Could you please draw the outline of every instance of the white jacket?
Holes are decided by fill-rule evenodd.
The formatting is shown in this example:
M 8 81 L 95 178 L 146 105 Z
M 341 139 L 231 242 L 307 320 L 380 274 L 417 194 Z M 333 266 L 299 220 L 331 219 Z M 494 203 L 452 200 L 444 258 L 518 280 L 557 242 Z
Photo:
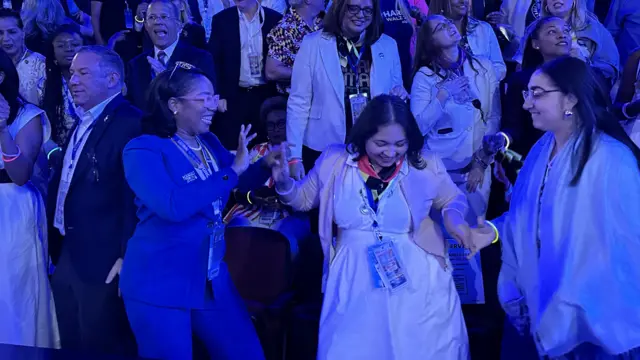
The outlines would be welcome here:
M 317 151 L 322 151 L 329 145 L 345 142 L 346 134 L 345 95 L 345 86 L 335 36 L 321 31 L 305 36 L 294 62 L 290 93 L 287 110 L 287 141 L 292 145 L 291 158 L 301 158 L 303 145 Z M 400 60 L 396 43 L 392 38 L 382 35 L 371 47 L 372 60 L 370 94 L 371 98 L 383 94 L 388 94 L 394 86 L 403 86 Z

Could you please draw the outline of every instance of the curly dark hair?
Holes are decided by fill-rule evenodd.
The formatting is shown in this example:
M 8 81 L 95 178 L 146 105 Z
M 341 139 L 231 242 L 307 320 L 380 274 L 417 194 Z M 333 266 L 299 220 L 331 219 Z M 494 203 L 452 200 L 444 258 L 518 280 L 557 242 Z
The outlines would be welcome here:
M 559 20 L 564 20 L 558 17 L 552 16 L 549 16 L 540 18 L 530 25 L 526 32 L 524 39 L 525 39 L 525 44 L 522 61 L 522 69 L 534 69 L 540 66 L 544 63 L 544 58 L 540 51 L 534 48 L 532 42 L 539 39 L 540 31 L 544 25 L 552 21 Z
M 403 128 L 408 141 L 408 149 L 406 154 L 409 164 L 416 169 L 424 169 L 426 166 L 426 162 L 422 156 L 422 151 L 424 144 L 424 138 L 421 134 L 420 130 L 408 104 L 403 100 L 397 96 L 385 95 L 380 95 L 371 100 L 360 115 L 354 125 L 347 141 L 347 151 L 352 154 L 357 154 L 356 160 L 359 160 L 362 156 L 366 155 L 366 142 L 379 131 L 379 127 L 396 123 Z

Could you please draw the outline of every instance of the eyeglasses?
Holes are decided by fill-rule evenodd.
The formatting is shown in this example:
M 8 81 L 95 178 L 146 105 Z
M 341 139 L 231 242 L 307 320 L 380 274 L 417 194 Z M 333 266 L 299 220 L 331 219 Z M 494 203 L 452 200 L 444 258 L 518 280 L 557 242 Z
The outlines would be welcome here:
M 560 92 L 562 91 L 558 89 L 548 90 L 537 88 L 538 89 L 526 90 L 522 91 L 522 94 L 525 101 L 526 101 L 531 98 L 535 100 L 541 98 L 547 94 L 556 92 Z
M 189 101 L 201 102 L 206 106 L 212 109 L 217 109 L 219 103 L 220 97 L 219 95 L 206 95 L 208 96 L 196 97 L 177 97 L 177 99 L 179 99 Z
M 353 15 L 357 15 L 361 13 L 362 11 L 362 13 L 365 18 L 369 18 L 373 15 L 373 11 L 374 11 L 372 7 L 361 7 L 357 5 L 347 5 L 347 10 L 349 14 Z
M 268 131 L 282 130 L 286 129 L 286 121 L 278 121 L 276 122 L 267 122 L 266 126 Z
M 146 21 L 150 23 L 156 23 L 161 20 L 163 24 L 169 21 L 170 20 L 174 19 L 173 17 L 166 15 L 160 15 L 160 16 L 152 14 L 153 15 L 149 15 L 146 17 Z
M 178 60 L 175 64 L 173 69 L 169 77 L 169 80 L 172 80 L 171 79 L 178 68 L 180 68 L 186 70 L 192 70 L 197 68 L 193 65 L 185 62 L 179 61 Z

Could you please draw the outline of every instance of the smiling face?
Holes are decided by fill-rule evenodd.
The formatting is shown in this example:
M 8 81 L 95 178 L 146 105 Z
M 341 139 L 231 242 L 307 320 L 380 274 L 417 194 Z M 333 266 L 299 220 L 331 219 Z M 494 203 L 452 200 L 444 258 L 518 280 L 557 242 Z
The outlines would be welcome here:
M 374 9 L 372 0 L 346 0 L 344 15 L 343 15 L 341 28 L 345 36 L 349 38 L 352 38 L 360 36 L 372 22 Z
M 571 10 L 574 5 L 574 0 L 543 0 L 543 6 L 546 6 L 547 11 L 553 16 L 557 16 L 562 18 L 566 18 L 569 14 Z
M 145 23 L 145 28 L 154 45 L 162 51 L 177 41 L 181 25 L 179 17 L 176 13 L 174 6 L 172 4 L 156 2 L 149 5 L 146 16 Z
M 79 50 L 83 45 L 83 40 L 79 34 L 61 33 L 54 38 L 52 44 L 53 44 L 54 56 L 56 63 L 62 68 L 69 68 L 74 57 Z
M 196 135 L 208 132 L 211 125 L 213 116 L 216 111 L 218 103 L 218 97 L 215 95 L 213 85 L 205 76 L 198 75 L 191 80 L 186 93 L 182 96 L 171 98 L 168 103 L 169 109 L 174 113 L 177 126 L 188 134 Z
M 6 17 L 4 18 L 0 18 L 0 45 L 10 58 L 14 58 L 21 55 L 25 48 L 24 40 L 25 36 L 24 31 L 19 28 L 17 19 L 10 17 Z
M 536 49 L 538 49 L 545 59 L 551 59 L 563 56 L 569 55 L 572 43 L 569 24 L 568 26 L 565 21 L 559 18 L 549 21 L 541 26 L 540 30 L 538 32 L 538 39 L 532 40 L 532 46 Z
M 531 113 L 533 126 L 539 130 L 552 132 L 565 131 L 573 126 L 573 118 L 565 115 L 565 111 L 573 111 L 576 104 L 574 96 L 565 94 L 560 91 L 557 86 L 548 75 L 539 70 L 532 75 L 528 85 L 528 90 L 524 92 L 525 100 L 523 108 Z
M 467 15 L 469 10 L 470 4 L 470 0 L 450 0 L 449 4 L 451 12 L 450 16 L 454 19 L 459 19 Z
M 408 150 L 409 143 L 404 130 L 402 126 L 396 123 L 391 124 L 379 127 L 378 132 L 366 141 L 366 153 L 373 165 L 379 167 L 389 167 L 396 163 L 403 158 Z
M 457 46 L 461 38 L 461 36 L 453 22 L 443 16 L 433 16 L 427 23 L 428 26 L 432 33 L 433 44 L 435 48 L 441 49 L 445 48 L 449 48 L 453 46 Z

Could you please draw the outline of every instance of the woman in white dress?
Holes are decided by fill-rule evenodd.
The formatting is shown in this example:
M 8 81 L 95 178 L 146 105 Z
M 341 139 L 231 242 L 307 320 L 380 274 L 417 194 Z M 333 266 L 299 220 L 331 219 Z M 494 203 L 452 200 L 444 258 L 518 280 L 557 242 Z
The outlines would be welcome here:
M 273 175 L 277 190 L 283 202 L 302 212 L 319 206 L 319 233 L 325 257 L 324 278 L 324 300 L 320 324 L 318 359 L 383 360 L 411 360 L 416 359 L 460 360 L 469 358 L 467 334 L 442 235 L 428 215 L 432 208 L 442 212 L 447 230 L 466 246 L 479 241 L 491 241 L 496 235 L 490 228 L 471 229 L 463 219 L 468 207 L 464 196 L 451 180 L 437 155 L 422 153 L 423 139 L 407 104 L 398 97 L 382 95 L 368 103 L 353 129 L 347 145 L 335 145 L 324 151 L 316 165 L 303 180 L 297 182 L 290 178 L 286 163 L 274 168 Z
M 546 132 L 528 154 L 513 189 L 509 211 L 495 223 L 500 230 L 503 262 L 498 283 L 498 296 L 512 325 L 535 342 L 537 349 L 515 348 L 512 354 L 502 351 L 502 359 L 524 359 L 528 352 L 546 359 L 604 360 L 640 358 L 640 264 L 634 255 L 640 253 L 640 150 L 633 144 L 608 109 L 608 94 L 602 90 L 590 66 L 576 58 L 564 57 L 545 64 L 533 74 L 524 93 L 524 106 L 532 115 L 533 126 Z
M 50 137 L 50 127 L 46 116 L 42 110 L 31 104 L 24 102 L 18 93 L 18 74 L 9 56 L 0 51 L 0 267 L 0 342 L 25 346 L 60 347 L 53 300 L 47 276 L 48 263 L 46 221 L 43 199 L 31 180 L 36 160 L 41 154 L 41 146 Z

